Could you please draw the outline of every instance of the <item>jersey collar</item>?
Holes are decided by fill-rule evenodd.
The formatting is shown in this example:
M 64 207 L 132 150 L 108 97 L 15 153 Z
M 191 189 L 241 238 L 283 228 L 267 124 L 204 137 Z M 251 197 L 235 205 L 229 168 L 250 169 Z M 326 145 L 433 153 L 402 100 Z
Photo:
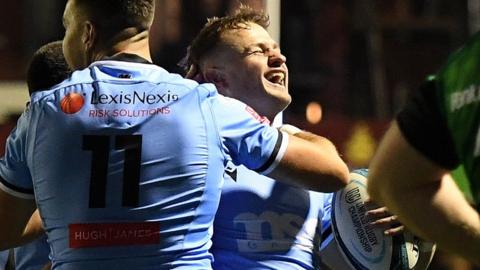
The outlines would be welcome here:
M 113 56 L 103 58 L 102 60 L 107 60 L 130 62 L 136 63 L 149 64 L 153 64 L 153 63 L 135 54 L 123 53 L 118 54 Z

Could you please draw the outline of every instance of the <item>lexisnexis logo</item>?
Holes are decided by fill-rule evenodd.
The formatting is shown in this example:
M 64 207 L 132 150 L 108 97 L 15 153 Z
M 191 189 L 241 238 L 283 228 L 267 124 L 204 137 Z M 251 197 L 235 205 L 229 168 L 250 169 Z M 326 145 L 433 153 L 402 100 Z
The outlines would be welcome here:
M 74 114 L 82 109 L 82 108 L 84 104 L 85 103 L 84 98 L 81 94 L 77 93 L 67 93 L 62 99 L 60 103 L 61 110 L 65 113 L 68 114 Z
M 148 94 L 144 92 L 138 92 L 136 91 L 125 93 L 122 91 L 117 94 L 98 94 L 95 90 L 92 94 L 90 102 L 93 104 L 135 104 L 139 103 L 148 104 L 163 104 L 176 101 L 180 98 L 177 94 L 173 94 L 169 91 L 163 94 Z

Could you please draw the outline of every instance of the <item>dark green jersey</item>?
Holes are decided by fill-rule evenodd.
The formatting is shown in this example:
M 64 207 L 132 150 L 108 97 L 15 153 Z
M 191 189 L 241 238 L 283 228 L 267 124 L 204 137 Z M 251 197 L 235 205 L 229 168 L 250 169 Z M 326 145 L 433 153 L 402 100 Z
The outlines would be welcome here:
M 478 34 L 462 48 L 451 56 L 445 66 L 434 76 L 430 77 L 422 88 L 416 93 L 397 117 L 400 129 L 410 144 L 431 160 L 445 168 L 452 170 L 462 164 L 469 183 L 459 183 L 459 185 L 472 190 L 474 202 L 479 206 L 480 200 L 480 165 L 479 160 L 480 150 L 480 37 Z

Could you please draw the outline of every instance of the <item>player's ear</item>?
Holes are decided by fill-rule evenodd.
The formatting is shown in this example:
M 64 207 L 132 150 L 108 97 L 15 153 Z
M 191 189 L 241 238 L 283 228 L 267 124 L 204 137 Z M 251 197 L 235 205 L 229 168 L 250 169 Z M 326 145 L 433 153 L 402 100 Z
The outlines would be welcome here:
M 227 84 L 225 73 L 221 70 L 215 67 L 209 67 L 205 69 L 203 76 L 205 80 L 205 82 L 213 83 L 221 93 L 225 92 L 228 87 L 228 82 Z
M 86 21 L 84 25 L 84 29 L 82 37 L 82 41 L 85 45 L 88 51 L 89 50 L 93 49 L 94 46 L 96 42 L 97 34 L 97 30 L 95 26 L 92 22 L 88 21 Z

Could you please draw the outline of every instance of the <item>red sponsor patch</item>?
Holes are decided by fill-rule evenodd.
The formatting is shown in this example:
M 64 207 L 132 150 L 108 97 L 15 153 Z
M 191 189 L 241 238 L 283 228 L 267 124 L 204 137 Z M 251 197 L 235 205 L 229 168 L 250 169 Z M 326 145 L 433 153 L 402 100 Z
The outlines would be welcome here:
M 249 113 L 257 120 L 261 123 L 265 123 L 264 124 L 270 125 L 270 121 L 264 116 L 260 116 L 254 109 L 249 106 L 246 106 L 246 111 Z
M 156 244 L 159 243 L 160 237 L 159 233 L 160 229 L 160 222 L 144 222 L 140 223 L 102 223 L 80 224 L 69 224 L 69 248 L 83 248 L 109 246 L 142 245 Z

